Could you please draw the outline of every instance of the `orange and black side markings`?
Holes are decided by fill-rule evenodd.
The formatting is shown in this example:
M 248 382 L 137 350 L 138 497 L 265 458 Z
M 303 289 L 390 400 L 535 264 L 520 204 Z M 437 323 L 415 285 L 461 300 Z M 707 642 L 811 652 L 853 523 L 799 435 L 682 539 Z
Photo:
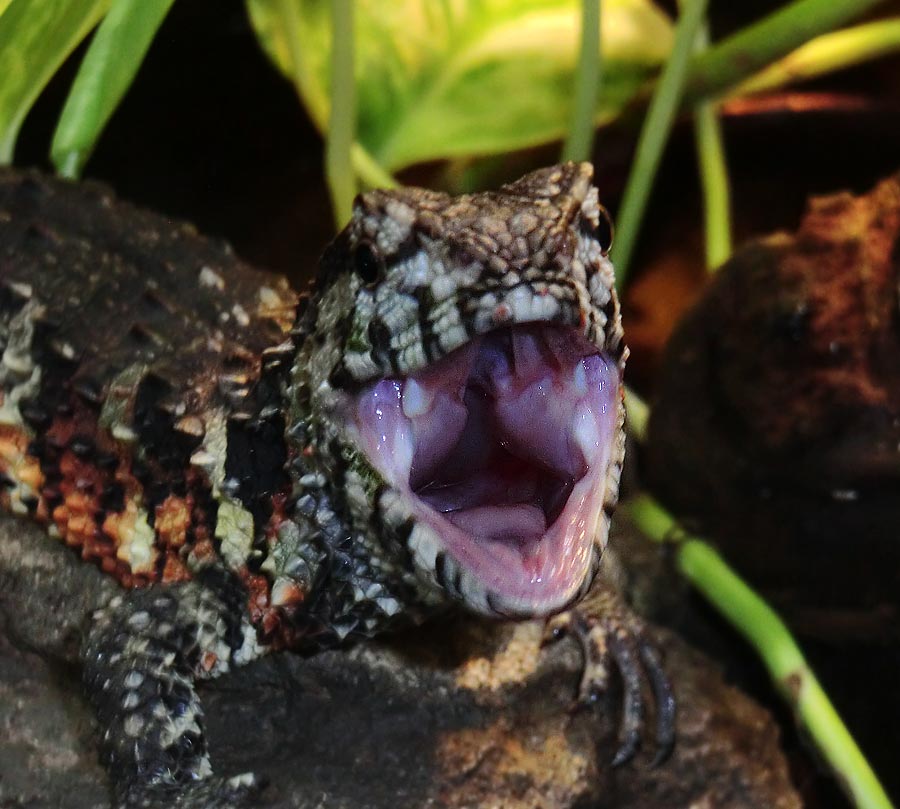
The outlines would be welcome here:
M 295 620 L 298 611 L 307 600 L 309 588 L 288 577 L 267 575 L 259 571 L 260 563 L 252 566 L 245 566 L 237 573 L 247 592 L 247 611 L 252 623 L 258 628 L 261 640 L 270 648 L 290 648 L 296 644 L 298 632 Z M 271 514 L 261 534 L 264 550 L 259 559 L 269 559 L 279 541 L 279 528 L 290 522 L 290 491 L 286 488 L 271 497 Z
M 130 458 L 100 431 L 94 431 L 95 438 L 89 438 L 90 433 L 75 432 L 71 421 L 56 419 L 41 439 L 33 439 L 22 429 L 8 424 L 0 425 L 0 469 L 5 485 L 0 493 L 0 506 L 14 513 L 28 513 L 47 526 L 85 560 L 98 564 L 104 571 L 113 575 L 125 586 L 141 586 L 157 580 L 184 580 L 191 577 L 182 558 L 193 514 L 174 507 L 179 498 L 169 497 L 161 509 L 162 529 L 153 530 L 144 507 L 144 488 L 131 471 Z M 77 427 L 84 429 L 84 420 Z
M 153 576 L 132 568 L 130 561 L 122 558 L 122 549 L 126 547 L 133 531 L 134 493 L 139 491 L 139 484 L 120 469 L 106 470 L 81 460 L 71 448 L 65 447 L 51 460 L 48 452 L 42 458 L 33 452 L 35 443 L 24 430 L 4 423 L 0 428 L 0 469 L 4 484 L 0 502 L 5 510 L 22 514 L 29 513 L 37 520 L 49 526 L 70 547 L 78 551 L 83 559 L 97 563 L 104 571 L 113 574 L 125 586 L 139 585 L 153 580 Z M 132 490 L 132 497 L 121 497 L 121 511 L 105 509 L 102 503 L 114 485 Z
M 156 506 L 154 523 L 158 547 L 161 552 L 163 563 L 160 579 L 166 582 L 185 581 L 191 579 L 191 574 L 180 554 L 187 542 L 192 528 L 194 501 L 192 494 L 182 497 L 170 494 L 164 501 Z
M 260 420 L 259 387 L 268 373 L 263 396 L 271 398 L 281 390 L 271 374 L 291 359 L 288 341 L 296 299 L 285 279 L 250 269 L 220 245 L 200 238 L 191 229 L 135 210 L 133 226 L 120 232 L 110 229 L 111 204 L 103 191 L 84 208 L 70 207 L 69 188 L 30 178 L 16 187 L 0 185 L 0 206 L 24 204 L 0 222 L 0 243 L 10 260 L 0 264 L 0 509 L 39 520 L 82 558 L 98 565 L 126 587 L 191 580 L 204 565 L 222 559 L 217 523 L 220 505 L 227 501 L 254 514 L 254 550 L 267 551 L 263 529 L 271 510 L 263 500 L 284 458 L 277 448 L 285 424 L 278 414 Z M 54 229 L 52 249 L 34 240 L 34 223 L 52 216 L 59 206 L 67 214 Z M 159 266 L 148 267 L 146 256 L 169 252 Z M 226 464 L 237 483 L 237 491 L 225 486 Z M 103 247 L 100 258 L 87 256 L 95 244 Z
M 4 485 L 0 489 L 0 505 L 4 510 L 14 513 L 33 513 L 38 511 L 40 507 L 39 493 L 43 487 L 44 479 L 38 460 L 28 453 L 29 439 L 25 432 L 11 425 L 0 424 L 0 473 Z

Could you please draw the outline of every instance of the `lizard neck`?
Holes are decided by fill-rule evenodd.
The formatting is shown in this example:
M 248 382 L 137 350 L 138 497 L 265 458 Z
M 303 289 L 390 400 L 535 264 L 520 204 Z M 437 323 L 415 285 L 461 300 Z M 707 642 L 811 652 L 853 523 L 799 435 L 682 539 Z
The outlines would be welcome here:
M 395 542 L 394 529 L 381 523 L 378 510 L 368 510 L 353 483 L 351 470 L 354 448 L 349 445 L 337 413 L 312 406 L 311 370 L 319 348 L 306 344 L 299 328 L 290 349 L 290 360 L 264 366 L 255 402 L 255 417 L 247 419 L 245 429 L 229 436 L 229 446 L 242 457 L 235 457 L 233 468 L 241 471 L 235 493 L 254 516 L 259 554 L 247 579 L 251 617 L 270 645 L 313 650 L 356 637 L 368 637 L 394 627 L 419 621 L 439 607 L 423 600 L 407 568 L 383 566 L 382 544 Z

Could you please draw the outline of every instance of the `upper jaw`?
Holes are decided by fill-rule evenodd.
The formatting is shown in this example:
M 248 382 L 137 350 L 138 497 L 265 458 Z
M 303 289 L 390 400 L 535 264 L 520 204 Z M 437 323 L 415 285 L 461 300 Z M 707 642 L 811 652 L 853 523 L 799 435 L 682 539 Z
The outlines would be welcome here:
M 612 265 L 594 246 L 579 246 L 571 256 L 555 256 L 553 267 L 531 268 L 496 276 L 480 263 L 455 266 L 435 274 L 434 265 L 439 262 L 421 251 L 391 271 L 386 288 L 358 293 L 354 308 L 354 319 L 342 352 L 341 362 L 329 381 L 336 391 L 354 391 L 384 376 L 406 376 L 418 373 L 464 345 L 498 328 L 531 324 L 551 324 L 571 329 L 622 367 L 626 356 L 618 307 L 612 284 Z
M 451 596 L 484 613 L 507 615 L 543 615 L 557 611 L 576 598 L 591 576 L 600 554 L 594 543 L 605 538 L 607 484 L 621 418 L 619 365 L 573 330 L 541 324 L 494 331 L 470 341 L 420 373 L 403 378 L 386 378 L 370 385 L 354 398 L 351 421 L 357 442 L 375 468 L 405 503 L 415 523 L 407 541 L 420 573 Z

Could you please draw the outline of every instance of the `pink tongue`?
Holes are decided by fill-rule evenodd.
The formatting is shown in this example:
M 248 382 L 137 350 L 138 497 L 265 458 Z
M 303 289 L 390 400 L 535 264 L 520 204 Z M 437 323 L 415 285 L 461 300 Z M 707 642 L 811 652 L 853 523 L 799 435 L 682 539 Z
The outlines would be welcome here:
M 445 516 L 460 529 L 477 541 L 507 542 L 523 545 L 540 539 L 547 527 L 544 513 L 542 509 L 529 504 L 515 504 L 513 505 L 485 505 L 448 513 Z

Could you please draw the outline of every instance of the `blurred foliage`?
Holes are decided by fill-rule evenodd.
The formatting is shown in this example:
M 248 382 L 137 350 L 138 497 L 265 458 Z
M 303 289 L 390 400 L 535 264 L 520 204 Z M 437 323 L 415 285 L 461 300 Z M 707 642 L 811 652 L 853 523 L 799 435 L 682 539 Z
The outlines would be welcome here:
M 900 47 L 900 17 L 874 21 L 828 33 L 810 40 L 780 60 L 770 64 L 758 73 L 736 86 L 729 95 L 734 97 L 776 90 L 787 84 L 811 79 L 832 71 L 844 69 L 897 51 Z
M 110 8 L 111 0 L 0 0 L 0 115 L 0 164 L 11 162 L 16 139 L 22 123 L 43 89 L 66 58 Z
M 99 136 L 133 79 L 157 31 L 174 0 L 117 0 L 99 26 L 69 94 L 51 146 L 51 156 L 58 172 L 65 176 L 74 177 L 79 175 Z
M 355 43 L 358 104 L 357 140 L 382 166 L 392 171 L 417 162 L 477 154 L 494 154 L 562 139 L 571 116 L 572 88 L 580 41 L 580 6 L 575 0 L 462 0 L 442 2 L 358 0 Z M 248 10 L 262 44 L 276 64 L 294 83 L 316 126 L 325 131 L 329 107 L 331 24 L 329 3 L 318 0 L 248 0 Z M 670 20 L 648 0 L 605 0 L 602 5 L 603 86 L 593 118 L 598 125 L 614 118 L 667 57 L 673 40 Z
M 702 34 L 708 0 L 684 0 L 675 35 L 671 56 L 664 66 L 648 109 L 637 144 L 628 182 L 620 206 L 617 236 L 612 255 L 618 266 L 617 286 L 622 289 L 639 228 L 665 144 L 675 120 L 688 74 L 689 59 L 697 44 L 698 36 Z
M 353 53 L 356 120 L 351 151 L 354 172 L 369 184 L 390 185 L 392 172 L 417 162 L 502 153 L 559 140 L 572 130 L 582 4 L 573 0 L 357 0 L 349 45 Z M 77 176 L 134 76 L 173 0 L 0 0 L 0 164 L 11 162 L 17 134 L 26 114 L 58 67 L 102 19 L 82 63 L 53 141 L 52 158 L 60 173 Z M 832 30 L 877 4 L 880 0 L 794 0 L 763 20 L 709 48 L 689 63 L 685 94 L 694 100 L 733 91 L 736 82 L 749 79 L 742 92 L 774 89 L 792 81 L 900 49 L 900 25 L 894 20 L 831 35 Z M 658 74 L 671 55 L 674 33 L 671 20 L 650 0 L 603 0 L 599 68 L 602 86 L 591 117 L 594 127 L 615 120 L 624 110 L 646 102 Z M 246 0 L 248 13 L 263 48 L 293 83 L 320 132 L 329 130 L 332 83 L 332 4 L 327 0 Z M 750 75 L 766 67 L 757 82 Z

